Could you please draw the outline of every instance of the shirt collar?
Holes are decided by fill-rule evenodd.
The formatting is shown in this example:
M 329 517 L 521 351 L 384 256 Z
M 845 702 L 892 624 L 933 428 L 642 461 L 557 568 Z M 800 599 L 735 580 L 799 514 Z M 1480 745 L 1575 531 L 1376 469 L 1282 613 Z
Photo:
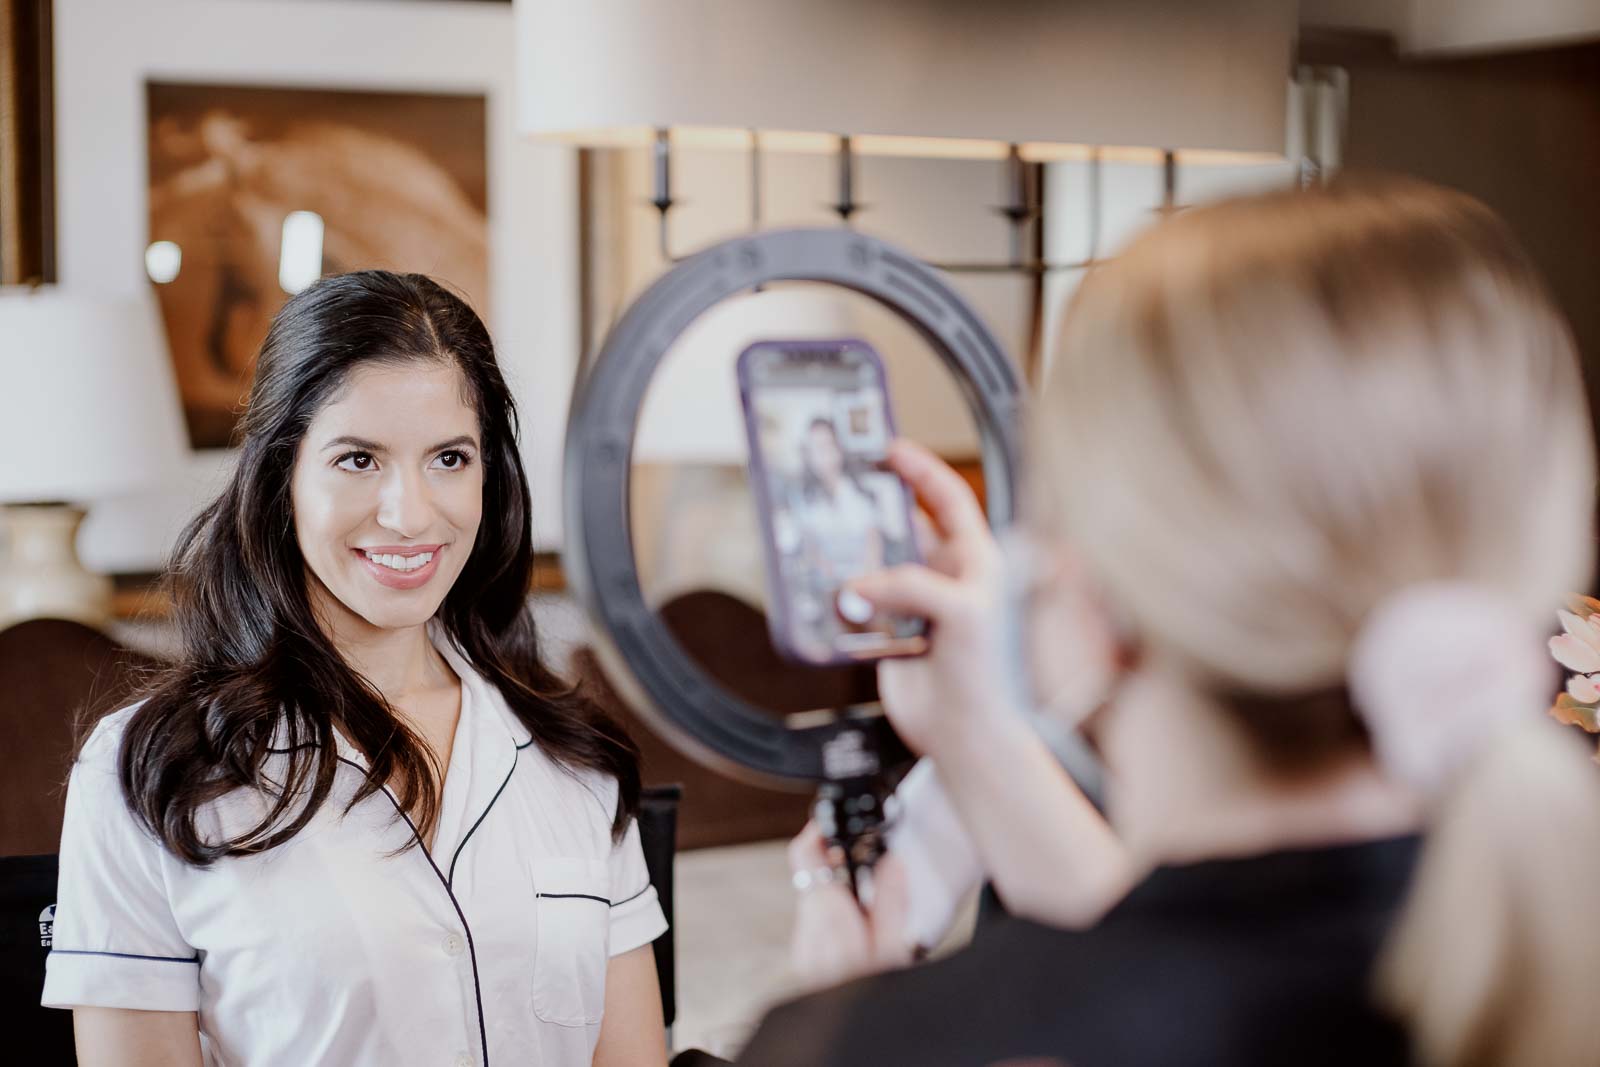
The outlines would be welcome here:
M 492 713 L 488 716 L 497 726 L 505 731 L 514 747 L 523 748 L 531 741 L 531 733 L 512 711 L 499 690 L 480 674 L 474 665 L 452 639 L 442 624 L 435 619 L 428 623 L 428 632 L 433 644 L 460 679 L 464 688 L 463 703 L 467 701 L 466 687 L 471 687 L 470 697 L 477 710 Z
M 427 632 L 431 642 L 462 682 L 462 725 L 472 718 L 474 727 L 482 725 L 492 737 L 502 733 L 513 747 L 519 749 L 527 747 L 532 741 L 531 733 L 511 710 L 498 689 L 485 679 L 451 637 L 437 617 L 427 623 Z M 334 730 L 336 752 L 340 757 L 356 764 L 364 770 L 370 768 L 366 757 L 339 732 Z M 278 755 L 292 750 L 287 716 L 279 716 L 268 751 Z M 465 737 L 468 731 L 458 728 L 458 737 Z M 486 720 L 480 724 L 476 721 L 479 717 Z

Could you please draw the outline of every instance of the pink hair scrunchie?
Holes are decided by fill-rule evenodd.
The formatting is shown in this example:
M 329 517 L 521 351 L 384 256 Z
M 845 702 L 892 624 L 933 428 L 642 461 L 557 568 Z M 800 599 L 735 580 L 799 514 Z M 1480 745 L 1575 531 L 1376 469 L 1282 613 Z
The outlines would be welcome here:
M 1464 582 L 1419 583 L 1399 589 L 1369 614 L 1351 650 L 1347 678 L 1353 702 L 1367 724 L 1380 765 L 1387 775 L 1417 791 L 1426 800 L 1436 799 L 1455 774 L 1495 738 L 1531 717 L 1548 702 L 1554 680 L 1541 635 L 1502 597 L 1486 587 Z

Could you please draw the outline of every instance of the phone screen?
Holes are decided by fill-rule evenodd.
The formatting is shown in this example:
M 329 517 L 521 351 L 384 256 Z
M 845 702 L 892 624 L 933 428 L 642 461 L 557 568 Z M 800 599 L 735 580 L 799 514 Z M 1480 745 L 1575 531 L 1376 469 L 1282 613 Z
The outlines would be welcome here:
M 925 619 L 881 614 L 865 617 L 847 597 L 841 611 L 842 586 L 862 574 L 918 559 L 912 522 L 912 497 L 904 482 L 884 464 L 894 432 L 883 365 L 876 352 L 862 340 L 838 341 L 763 341 L 750 346 L 740 357 L 738 370 L 749 442 L 751 480 L 761 519 L 770 596 L 768 616 L 775 645 L 788 658 L 814 666 L 925 652 Z

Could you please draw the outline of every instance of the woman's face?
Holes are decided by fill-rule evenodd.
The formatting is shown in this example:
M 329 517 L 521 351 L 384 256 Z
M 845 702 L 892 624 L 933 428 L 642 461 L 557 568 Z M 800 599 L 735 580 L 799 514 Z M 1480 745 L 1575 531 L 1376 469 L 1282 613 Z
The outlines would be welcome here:
M 390 629 L 421 625 L 433 616 L 458 577 L 475 542 L 482 511 L 483 481 L 478 416 L 465 397 L 465 380 L 454 364 L 414 363 L 396 366 L 368 364 L 353 371 L 341 392 L 316 414 L 299 446 L 291 486 L 296 536 L 306 564 L 309 595 L 320 616 L 337 629 L 351 624 Z
M 834 433 L 825 426 L 815 425 L 808 429 L 805 440 L 806 462 L 813 473 L 824 482 L 831 485 L 840 477 L 843 469 L 843 455 Z

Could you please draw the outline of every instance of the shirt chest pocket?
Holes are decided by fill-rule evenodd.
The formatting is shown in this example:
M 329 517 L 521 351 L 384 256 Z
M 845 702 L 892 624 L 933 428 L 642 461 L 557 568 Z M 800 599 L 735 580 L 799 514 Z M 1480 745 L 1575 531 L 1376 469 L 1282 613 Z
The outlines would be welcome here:
M 548 858 L 535 861 L 533 875 L 537 929 L 533 981 L 533 1008 L 539 1020 L 569 1027 L 599 1023 L 603 1010 L 610 924 L 609 873 L 605 861 L 576 858 Z

